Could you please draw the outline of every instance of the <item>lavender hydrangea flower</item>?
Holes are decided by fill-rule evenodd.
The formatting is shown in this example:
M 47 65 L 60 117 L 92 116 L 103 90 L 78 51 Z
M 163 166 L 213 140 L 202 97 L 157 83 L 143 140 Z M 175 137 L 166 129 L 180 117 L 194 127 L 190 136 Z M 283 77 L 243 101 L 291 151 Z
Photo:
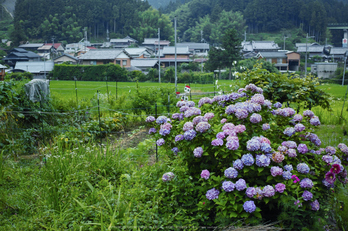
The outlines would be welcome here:
M 180 112 L 184 112 L 188 110 L 190 108 L 187 106 L 183 106 L 180 108 Z
M 232 138 L 228 139 L 227 143 L 226 144 L 227 149 L 232 150 L 237 150 L 239 147 L 239 141 L 237 136 L 236 138 L 238 139 L 231 139 L 234 137 L 230 136 L 228 136 Z
M 334 183 L 331 183 L 327 182 L 324 178 L 322 181 L 323 185 L 327 187 L 328 188 L 334 188 Z
M 262 143 L 261 146 L 261 151 L 267 154 L 272 152 L 272 148 L 271 148 L 270 144 L 266 143 Z
M 275 185 L 275 188 L 276 192 L 283 193 L 285 191 L 286 187 L 284 184 L 280 183 L 279 183 Z
M 317 211 L 321 208 L 320 207 L 318 200 L 316 200 L 310 203 L 311 207 L 311 210 L 316 211 Z
M 273 161 L 277 163 L 280 163 L 284 160 L 285 156 L 279 152 L 275 152 L 274 154 L 273 152 L 272 159 Z
M 187 101 L 186 104 L 186 106 L 190 107 L 194 107 L 195 106 L 195 102 L 193 101 Z
M 244 119 L 248 117 L 248 113 L 247 110 L 243 109 L 237 109 L 235 113 L 235 116 L 239 119 Z
M 183 114 L 181 113 L 175 113 L 172 115 L 172 119 L 178 119 L 179 121 L 183 120 Z
M 301 188 L 311 188 L 313 187 L 313 183 L 311 179 L 307 178 L 305 178 L 301 180 L 300 184 Z
M 281 144 L 284 146 L 285 146 L 290 149 L 294 149 L 298 147 L 297 146 L 296 142 L 292 141 L 286 141 Z
M 165 142 L 166 141 L 162 138 L 156 141 L 156 142 L 158 146 L 162 146 Z
M 282 175 L 285 180 L 290 180 L 292 176 L 292 173 L 289 171 L 284 171 Z
M 262 121 L 262 116 L 260 114 L 254 113 L 250 116 L 250 122 L 253 123 L 258 123 Z
M 304 111 L 303 115 L 307 117 L 308 117 L 312 118 L 314 115 L 315 114 L 311 111 L 309 110 L 305 110 L 307 111 Z
M 283 145 L 279 146 L 277 150 L 282 153 L 286 152 L 288 149 L 286 146 L 281 146 Z
M 256 103 L 254 103 L 252 104 L 253 108 L 253 111 L 256 112 L 260 112 L 262 109 L 261 105 Z
M 155 117 L 151 116 L 148 116 L 145 121 L 146 122 L 148 123 L 153 122 L 155 121 Z
M 210 176 L 210 172 L 207 170 L 202 170 L 201 174 L 201 178 L 202 178 L 206 180 L 208 180 Z
M 276 102 L 273 106 L 276 108 L 281 108 L 282 106 L 283 105 L 279 102 Z
M 328 154 L 333 155 L 336 153 L 336 149 L 335 148 L 331 146 L 327 146 L 325 149 L 325 150 Z
M 293 120 L 296 122 L 301 122 L 303 118 L 302 115 L 298 114 L 296 114 L 295 116 L 294 114 Z
M 219 199 L 218 198 L 220 192 L 218 191 L 220 190 L 218 190 L 214 188 L 209 190 L 208 190 L 206 194 L 206 198 L 209 200 Z
M 292 171 L 293 170 L 293 166 L 291 165 L 285 165 L 284 168 L 286 171 Z
M 156 121 L 157 124 L 162 124 L 167 122 L 168 118 L 165 116 L 159 116 Z
M 217 139 L 221 139 L 221 140 L 225 138 L 225 136 L 226 136 L 224 132 L 219 132 L 216 136 Z
M 195 129 L 196 129 L 197 132 L 203 133 L 207 131 L 211 126 L 209 123 L 205 122 L 201 122 L 197 124 Z
M 242 191 L 242 190 L 246 189 L 246 183 L 244 179 L 239 179 L 235 184 L 235 186 L 238 191 Z
M 195 116 L 193 115 L 199 115 L 201 114 L 201 110 L 199 108 L 191 107 L 189 109 L 185 111 L 184 116 L 184 117 L 188 118 L 187 117 Z
M 268 185 L 264 187 L 263 191 L 263 195 L 266 197 L 271 197 L 275 195 L 275 190 L 272 186 Z
M 223 124 L 228 120 L 226 118 L 222 118 L 224 119 L 221 119 L 220 123 Z
M 170 130 L 164 129 L 160 129 L 159 134 L 163 136 L 165 136 L 169 134 L 170 134 Z
M 195 148 L 193 152 L 195 157 L 200 158 L 202 156 L 203 152 L 203 151 L 202 147 L 198 147 L 196 148 Z
M 184 134 L 184 139 L 189 141 L 195 138 L 196 136 L 196 131 L 192 130 L 188 130 L 190 131 L 186 131 Z
M 232 123 L 227 123 L 223 125 L 222 129 L 223 131 L 228 130 L 233 130 L 235 127 L 236 126 Z
M 175 137 L 175 142 L 176 142 L 180 141 L 184 139 L 184 135 L 180 134 Z
M 242 161 L 243 160 L 238 159 L 234 161 L 233 164 L 233 168 L 238 169 L 236 170 L 240 170 L 243 169 L 244 165 Z
M 223 140 L 221 139 L 216 139 L 212 141 L 211 144 L 213 146 L 222 146 L 223 144 Z
M 243 155 L 241 159 L 241 160 L 245 166 L 250 166 L 254 164 L 254 160 L 253 155 L 248 153 L 248 154 Z
M 297 124 L 296 124 L 294 128 L 296 132 L 301 132 L 305 130 L 305 126 L 303 124 L 299 123 Z
M 193 129 L 194 126 L 192 122 L 186 122 L 183 127 L 183 131 L 185 131 L 185 132 Z
M 264 131 L 270 129 L 270 125 L 267 123 L 266 123 L 262 125 L 262 128 Z
M 257 155 L 256 158 L 256 165 L 259 167 L 265 167 L 269 166 L 270 162 L 270 158 L 265 155 Z
M 161 125 L 160 126 L 161 129 L 171 130 L 172 126 L 170 123 L 167 122 Z
M 231 192 L 234 191 L 235 187 L 235 184 L 233 182 L 229 181 L 224 181 L 222 185 L 222 189 L 227 192 Z
M 321 124 L 319 118 L 317 116 L 313 116 L 310 120 L 310 124 L 315 126 L 319 126 Z
M 150 128 L 149 130 L 149 134 L 156 133 L 156 129 L 154 128 Z
M 312 199 L 313 198 L 313 194 L 310 192 L 306 190 L 305 190 L 302 195 L 302 196 L 304 200 L 304 201 L 308 201 Z
M 246 129 L 245 125 L 238 125 L 234 127 L 235 132 L 239 134 L 239 133 L 243 133 Z
M 256 103 L 262 105 L 264 104 L 264 100 L 265 100 L 264 96 L 261 94 L 254 94 L 256 95 L 252 96 L 250 101 L 252 102 L 250 103 Z
M 212 104 L 212 100 L 211 99 L 207 97 L 204 97 L 200 99 L 198 105 L 200 107 L 204 104 Z
M 292 127 L 288 127 L 284 130 L 283 134 L 284 134 L 290 137 L 295 134 L 295 129 Z
M 247 197 L 252 198 L 257 194 L 256 188 L 254 187 L 249 187 L 246 189 L 246 193 Z
M 249 213 L 253 213 L 256 209 L 256 205 L 255 205 L 254 201 L 246 201 L 243 205 L 244 210 Z
M 235 111 L 235 105 L 230 105 L 226 107 L 225 112 L 227 115 L 233 114 Z
M 170 172 L 166 173 L 164 173 L 162 177 L 162 181 L 165 182 L 170 181 L 175 177 L 174 173 Z
M 309 166 L 305 163 L 301 163 L 297 165 L 297 171 L 303 174 L 308 174 L 310 170 Z
M 288 149 L 286 153 L 288 156 L 293 158 L 297 156 L 296 150 L 294 149 Z
M 272 166 L 274 167 L 271 167 L 270 171 L 272 176 L 275 177 L 279 175 L 282 175 L 283 173 L 283 169 L 277 166 Z
M 179 152 L 179 149 L 176 147 L 175 147 L 171 149 L 175 155 Z
M 225 177 L 230 178 L 236 178 L 238 175 L 238 171 L 235 169 L 231 167 L 227 168 L 224 172 Z
M 215 113 L 207 113 L 204 115 L 204 119 L 205 118 L 208 120 L 212 119 L 212 117 L 213 119 L 215 115 L 213 114 Z
M 208 122 L 208 119 L 203 116 L 196 116 L 192 121 L 193 125 L 196 125 L 201 122 Z
M 247 141 L 247 150 L 250 151 L 256 151 L 260 149 L 261 147 L 261 143 L 258 139 L 257 140 L 254 136 L 251 140 Z
M 176 105 L 176 107 L 180 107 L 179 108 L 185 105 L 186 105 L 186 101 L 178 101 Z
M 308 152 L 308 148 L 307 148 L 306 144 L 299 144 L 297 149 L 300 153 L 304 154 Z

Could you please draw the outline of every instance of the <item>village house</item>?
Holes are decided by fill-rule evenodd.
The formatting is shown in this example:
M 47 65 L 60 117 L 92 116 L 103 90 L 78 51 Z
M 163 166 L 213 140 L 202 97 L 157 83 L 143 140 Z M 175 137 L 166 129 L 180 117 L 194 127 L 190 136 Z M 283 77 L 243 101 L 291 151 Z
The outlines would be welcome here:
M 242 45 L 242 47 L 241 51 L 243 54 L 251 52 L 256 52 L 254 53 L 263 52 L 274 52 L 279 50 L 281 48 L 273 41 L 243 41 L 241 45 Z
M 311 58 L 315 56 L 323 57 L 324 55 L 324 46 L 317 44 L 319 43 L 314 43 L 312 44 L 307 44 L 307 53 L 309 58 Z M 297 44 L 298 48 L 297 49 L 297 53 L 299 53 L 305 55 L 306 51 L 306 44 L 303 46 L 299 44 Z
M 315 62 L 315 63 L 311 65 L 311 72 L 317 75 L 318 78 L 327 79 L 327 78 L 331 78 L 334 74 L 337 68 L 338 63 L 320 62 Z
M 37 54 L 31 51 L 28 51 L 22 48 L 15 48 L 11 50 L 10 49 L 9 54 L 2 60 L 11 67 L 14 68 L 17 62 L 24 62 L 28 61 L 29 62 L 40 61 L 41 59 L 41 57 Z
M 45 44 L 43 43 L 25 43 L 27 44 L 23 44 L 19 45 L 19 48 L 21 48 L 31 51 L 37 51 L 38 49 L 39 48 L 43 46 Z
M 79 57 L 80 63 L 80 64 L 85 65 L 96 65 L 112 63 L 120 65 L 122 67 L 131 67 L 131 56 L 123 49 L 94 49 L 96 50 L 91 50 L 83 54 Z
M 47 62 L 41 61 L 33 62 L 17 62 L 13 72 L 29 72 L 33 74 L 33 78 L 37 79 L 38 78 L 43 79 L 48 73 L 52 71 L 54 67 L 54 63 L 51 61 L 45 61 Z
M 65 54 L 65 53 L 53 59 L 55 64 L 60 64 L 68 62 L 68 63 L 73 64 L 77 64 L 79 60 L 75 57 L 68 54 Z
M 290 51 L 276 51 L 274 52 L 259 52 L 256 57 L 259 59 L 263 59 L 271 63 L 281 72 L 293 71 L 297 71 L 299 70 L 300 62 L 300 54 Z
M 172 47 L 164 47 L 160 54 L 161 54 L 160 63 L 161 61 L 161 66 L 163 65 L 164 67 L 175 66 L 175 47 L 171 46 Z M 177 47 L 176 51 L 177 57 L 176 59 L 178 64 L 187 63 L 192 62 L 192 61 L 189 57 L 191 53 L 189 52 L 189 48 L 187 47 Z
M 158 38 L 144 38 L 144 42 L 141 44 L 144 46 L 151 49 L 151 50 L 156 51 L 158 50 L 158 45 L 160 48 L 160 50 L 162 50 L 164 46 L 165 47 L 169 46 L 170 42 L 165 40 L 160 40 L 160 45 L 158 42 Z
M 203 54 L 207 55 L 210 49 L 210 47 L 208 43 L 200 43 L 186 42 L 184 43 L 177 43 L 177 47 L 188 47 L 189 51 L 192 55 L 196 55 Z
M 126 48 L 131 45 L 139 43 L 138 42 L 138 41 L 128 36 L 124 37 L 126 38 L 120 39 L 110 39 L 110 46 L 112 46 L 114 48 Z
M 149 49 L 145 47 L 140 47 L 138 48 L 125 48 L 124 50 L 133 58 L 149 58 L 154 55 L 151 49 Z
M 148 69 L 153 68 L 158 68 L 158 59 L 152 58 L 154 59 L 146 59 L 141 58 L 137 59 L 132 59 L 131 62 L 131 66 L 134 67 L 139 68 L 144 74 Z

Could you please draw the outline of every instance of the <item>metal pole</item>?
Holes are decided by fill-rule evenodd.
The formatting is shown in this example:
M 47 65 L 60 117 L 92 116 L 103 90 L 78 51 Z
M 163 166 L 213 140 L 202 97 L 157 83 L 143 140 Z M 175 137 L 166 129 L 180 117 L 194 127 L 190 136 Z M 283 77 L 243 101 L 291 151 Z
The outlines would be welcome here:
M 158 28 L 158 54 L 159 68 L 159 83 L 161 83 L 161 78 L 160 63 L 160 28 Z
M 175 90 L 177 93 L 177 35 L 176 20 L 176 15 L 174 19 L 175 36 Z
M 107 76 L 105 76 L 106 82 L 107 93 L 108 99 L 108 104 L 109 102 L 109 94 L 108 87 Z
M 100 145 L 102 145 L 102 141 L 101 130 L 101 126 L 100 115 L 100 111 L 99 96 L 99 90 L 97 90 L 97 94 L 98 108 L 98 116 L 99 120 L 100 134 Z
M 307 46 L 308 48 L 307 42 L 308 38 L 308 34 L 307 32 L 306 39 L 306 46 L 305 61 L 305 78 L 307 75 Z
M 77 106 L 78 108 L 78 100 L 77 87 L 77 82 L 76 84 L 77 79 L 76 76 L 74 76 L 75 84 L 76 100 Z
M 343 69 L 344 67 L 343 73 L 342 86 L 344 86 L 345 75 L 346 65 L 347 56 L 345 56 L 344 60 L 344 64 Z

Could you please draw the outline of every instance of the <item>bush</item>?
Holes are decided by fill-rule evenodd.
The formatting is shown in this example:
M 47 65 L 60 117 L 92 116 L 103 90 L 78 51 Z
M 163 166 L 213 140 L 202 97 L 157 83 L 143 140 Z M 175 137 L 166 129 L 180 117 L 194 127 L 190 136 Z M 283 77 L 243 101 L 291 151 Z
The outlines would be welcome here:
M 164 190 L 168 190 L 167 198 L 171 196 L 176 186 L 170 181 L 181 181 L 186 174 L 192 180 L 188 194 L 196 194 L 195 206 L 185 207 L 185 200 L 180 206 L 193 213 L 201 225 L 224 225 L 234 223 L 243 218 L 245 223 L 260 223 L 262 219 L 274 221 L 279 220 L 283 225 L 296 229 L 303 227 L 313 227 L 319 217 L 323 216 L 327 207 L 326 203 L 333 187 L 348 182 L 347 173 L 342 164 L 347 164 L 348 148 L 345 144 L 340 144 L 338 149 L 332 147 L 320 148 L 321 141 L 313 132 L 320 122 L 313 112 L 306 110 L 303 115 L 295 114 L 294 110 L 287 107 L 283 108 L 280 102 L 273 104 L 264 98 L 262 89 L 250 83 L 236 93 L 216 96 L 212 99 L 206 97 L 201 99 L 198 104 L 199 108 L 195 108 L 193 101 L 185 102 L 179 101 L 177 105 L 182 113 L 174 113 L 171 120 L 163 116 L 156 118 L 148 117 L 146 121 L 158 131 L 153 134 L 157 140 L 157 145 L 166 150 L 175 168 L 175 163 L 182 161 L 186 164 L 186 173 L 175 177 L 176 173 L 174 168 L 172 173 L 163 174 Z M 166 183 L 171 184 L 170 188 Z

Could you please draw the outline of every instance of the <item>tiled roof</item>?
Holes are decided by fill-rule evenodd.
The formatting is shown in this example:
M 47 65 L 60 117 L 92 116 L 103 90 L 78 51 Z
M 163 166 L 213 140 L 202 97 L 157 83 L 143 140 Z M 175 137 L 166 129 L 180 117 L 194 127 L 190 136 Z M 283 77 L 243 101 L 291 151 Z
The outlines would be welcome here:
M 307 51 L 309 53 L 313 52 L 318 53 L 323 52 L 324 48 L 324 46 L 316 45 L 312 46 L 308 46 Z M 306 51 L 306 46 L 299 46 L 297 52 L 300 53 L 305 53 Z
M 33 73 L 48 72 L 53 70 L 54 64 L 53 62 L 48 62 L 50 61 L 44 62 L 40 61 L 38 62 L 17 62 L 15 68 L 15 69 L 19 69 Z
M 96 50 L 91 50 L 80 56 L 79 60 L 112 60 L 116 59 L 117 56 L 123 52 L 124 52 L 123 49 L 94 49 Z
M 207 43 L 194 43 L 188 42 L 186 43 L 177 43 L 177 47 L 188 47 L 190 49 L 209 49 L 209 44 Z
M 345 55 L 345 54 L 348 50 L 348 48 L 340 47 L 332 47 L 330 51 L 330 55 Z
M 56 50 L 57 49 L 58 49 L 59 46 L 61 46 L 61 43 L 55 43 L 54 42 L 54 47 L 53 44 L 53 43 L 48 43 L 44 45 L 46 45 L 53 46 Z
M 158 59 L 132 59 L 131 62 L 131 66 L 138 67 L 153 67 L 158 63 Z
M 263 58 L 287 58 L 286 52 L 281 52 L 275 51 L 277 52 L 259 52 L 259 54 L 257 55 L 259 55 Z
M 66 56 L 77 61 L 79 59 L 68 54 L 65 53 L 56 58 L 54 60 L 58 59 L 64 56 Z
M 188 47 L 177 47 L 176 52 L 178 54 L 183 54 L 187 55 L 190 54 L 189 49 Z M 167 46 L 169 47 L 164 47 L 163 49 L 163 53 L 164 55 L 169 54 L 175 54 L 175 47 L 171 46 Z

